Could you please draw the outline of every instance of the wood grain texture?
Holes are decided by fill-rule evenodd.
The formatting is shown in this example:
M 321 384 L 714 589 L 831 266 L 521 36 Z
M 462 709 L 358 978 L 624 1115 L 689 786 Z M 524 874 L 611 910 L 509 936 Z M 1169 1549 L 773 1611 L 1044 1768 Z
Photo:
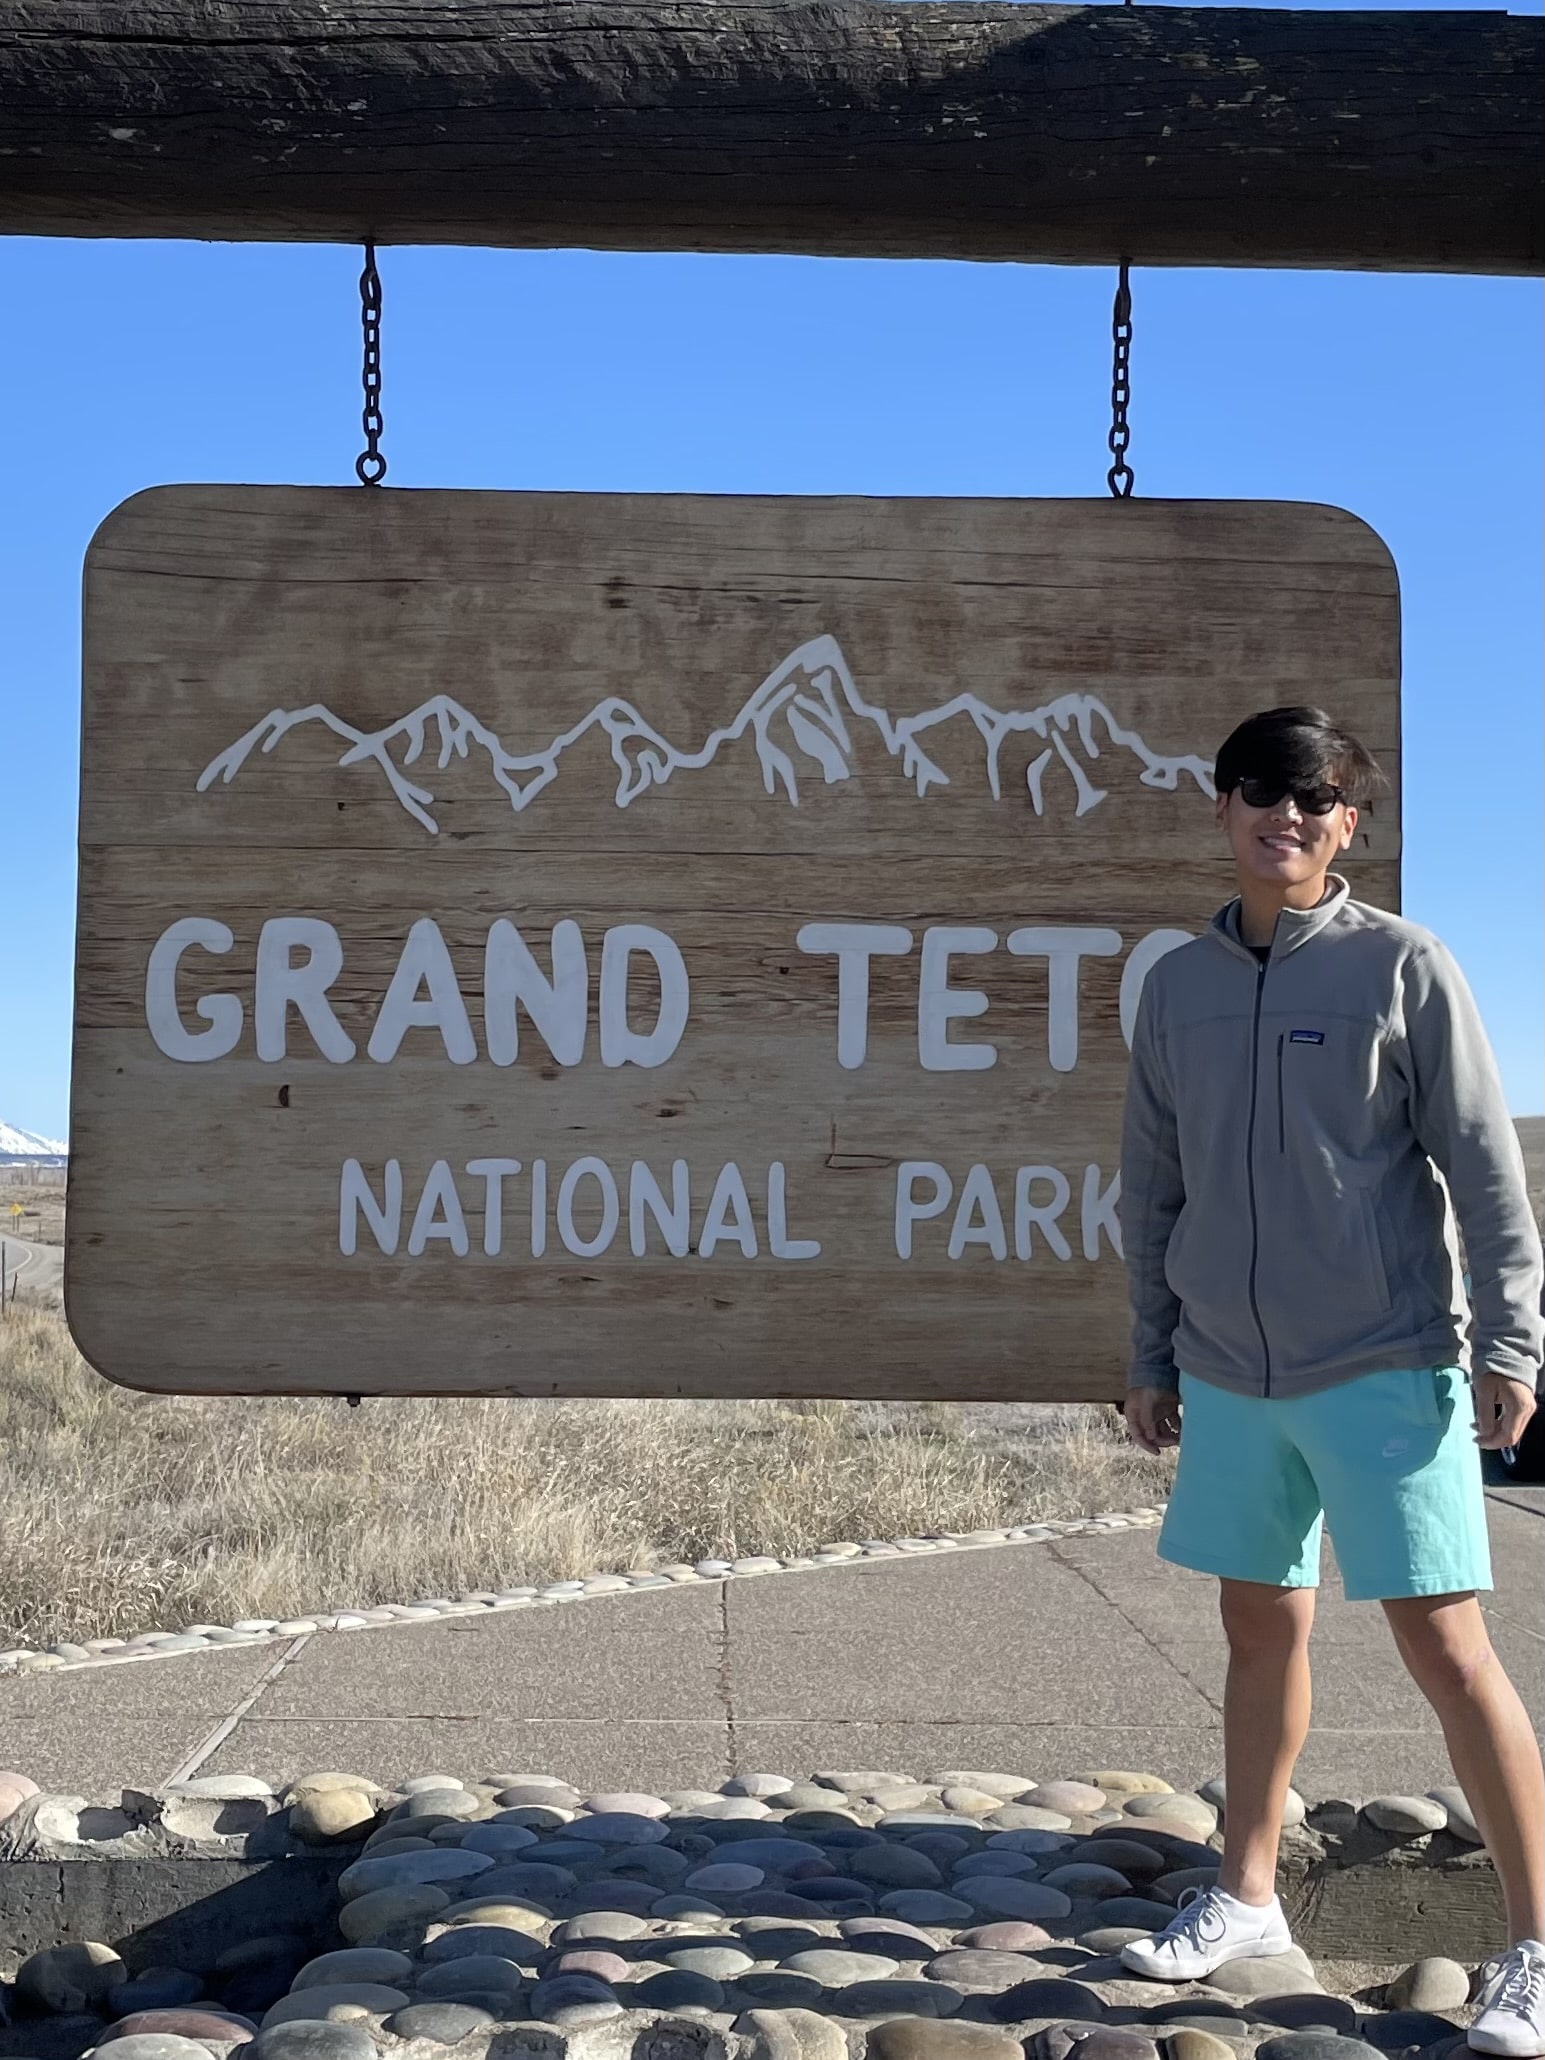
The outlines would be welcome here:
M 0 96 L 8 135 L 0 161 L 0 229 L 25 234 L 715 250 L 1114 263 L 1301 266 L 1484 273 L 1538 272 L 1544 247 L 1541 22 L 1500 13 L 975 4 L 666 0 L 631 7 L 600 0 L 235 0 L 196 9 L 168 0 L 0 0 Z
M 178 1391 L 1113 1397 L 1125 1377 L 1125 1275 L 1094 1209 L 1115 1173 L 1123 1076 L 1122 969 L 1148 932 L 1200 928 L 1232 887 L 1205 780 L 1215 746 L 1244 712 L 1290 700 L 1325 702 L 1372 743 L 1395 784 L 1364 821 L 1349 870 L 1360 897 L 1399 905 L 1398 593 L 1386 547 L 1344 511 L 1290 504 L 832 500 L 189 487 L 138 495 L 105 522 L 87 558 L 81 870 L 67 1305 L 91 1361 L 127 1384 Z M 596 1001 L 606 931 L 650 924 L 680 948 L 692 990 L 685 1032 L 664 1065 L 603 1064 Z M 505 918 L 549 972 L 556 923 L 580 926 L 590 1000 L 581 1049 L 557 1055 L 523 1015 L 514 1063 L 493 1063 L 485 1014 L 485 948 Z M 343 961 L 325 999 L 355 1056 L 332 1063 L 292 1008 L 282 1056 L 259 1057 L 253 1028 L 256 957 L 264 923 L 289 915 L 334 925 Z M 441 1028 L 410 1027 L 389 1064 L 367 1053 L 411 925 L 428 917 L 443 938 L 474 1045 L 470 1063 L 452 1063 Z M 227 925 L 231 950 L 188 952 L 176 977 L 178 1020 L 201 1032 L 200 1001 L 237 996 L 241 1036 L 208 1064 L 168 1057 L 146 1027 L 147 966 L 157 937 L 189 915 Z M 997 948 L 952 959 L 949 985 L 989 996 L 946 1035 L 996 1049 L 985 1070 L 925 1067 L 919 1017 L 924 935 L 946 925 L 987 929 Z M 802 924 L 858 921 L 904 927 L 913 948 L 871 960 L 864 1063 L 839 1064 L 837 960 L 799 948 Z M 395 1250 L 339 1251 L 340 1168 L 352 1157 L 382 1194 L 387 1159 L 400 1162 L 406 1202 Z M 1010 954 L 1010 933 L 1035 925 L 1112 928 L 1121 951 L 1082 961 L 1071 1058 L 1047 959 Z M 599 1158 L 620 1189 L 619 1232 L 603 1253 L 568 1249 L 555 1210 L 565 1168 Z M 674 1159 L 690 1166 L 690 1252 L 673 1257 L 651 1218 L 643 1255 L 630 1247 L 629 1167 L 643 1161 L 668 1195 Z M 1053 1167 L 1068 1181 L 1064 1255 L 1031 1223 L 1026 1258 L 1015 1250 L 1015 1169 Z M 405 1248 L 434 1161 L 451 1167 L 470 1249 Z M 699 1249 L 711 1192 L 726 1162 L 743 1172 L 758 1252 Z M 943 1165 L 954 1196 L 898 1257 L 895 1194 L 903 1161 Z M 973 1164 L 988 1167 L 1009 1254 L 946 1246 Z M 468 1161 L 514 1157 L 500 1251 L 485 1251 L 487 1186 Z M 771 1164 L 785 1168 L 788 1237 L 820 1242 L 817 1258 L 771 1254 Z M 595 1238 L 602 1189 L 587 1175 L 575 1193 L 570 1243 Z M 653 1024 L 661 982 L 634 960 L 629 1020 Z M 545 1251 L 531 1253 L 531 1166 L 548 1167 Z

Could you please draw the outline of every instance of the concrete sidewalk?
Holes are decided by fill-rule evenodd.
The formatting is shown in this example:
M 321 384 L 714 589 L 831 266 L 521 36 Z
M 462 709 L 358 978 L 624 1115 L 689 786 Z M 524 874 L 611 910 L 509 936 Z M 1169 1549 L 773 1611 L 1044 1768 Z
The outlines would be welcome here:
M 1131 1530 L 589 1599 L 579 1603 L 0 1680 L 0 1759 L 50 1788 L 105 1800 L 126 1785 L 154 1787 L 181 1773 L 251 1772 L 275 1782 L 327 1766 L 392 1781 L 417 1773 L 547 1772 L 589 1789 L 711 1787 L 735 1772 L 876 1766 L 923 1775 L 941 1768 L 990 1767 L 1044 1778 L 1105 1765 L 1152 1770 L 1181 1785 L 1219 1772 L 1224 1652 L 1212 1581 L 1160 1563 L 1152 1530 Z M 1315 1640 L 1316 1721 L 1297 1779 L 1313 1799 L 1424 1788 L 1449 1776 L 1438 1725 L 1401 1668 L 1377 1607 L 1346 1604 L 1333 1577 L 1324 1586 Z M 1537 1723 L 1545 1717 L 1545 1490 L 1501 1487 L 1489 1495 L 1497 1589 L 1486 1601 L 1494 1641 Z

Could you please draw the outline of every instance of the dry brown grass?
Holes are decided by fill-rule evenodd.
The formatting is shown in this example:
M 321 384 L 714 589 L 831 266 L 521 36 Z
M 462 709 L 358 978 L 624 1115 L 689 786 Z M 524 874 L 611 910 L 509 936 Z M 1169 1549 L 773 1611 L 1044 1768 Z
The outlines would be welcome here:
M 371 1400 L 352 1412 L 336 1400 L 154 1398 L 114 1387 L 84 1366 L 57 1314 L 20 1306 L 0 1328 L 0 1646 L 390 1601 L 715 1555 L 798 1552 L 826 1540 L 981 1527 L 1148 1504 L 1164 1498 L 1171 1469 L 1130 1447 L 1108 1410 L 974 1410 L 963 1404 L 883 1408 L 845 1403 Z

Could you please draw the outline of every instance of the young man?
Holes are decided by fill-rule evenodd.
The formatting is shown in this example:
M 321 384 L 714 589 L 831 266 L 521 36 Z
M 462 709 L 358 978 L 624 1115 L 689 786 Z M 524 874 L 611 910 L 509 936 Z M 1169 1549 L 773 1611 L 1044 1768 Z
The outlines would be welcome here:
M 1126 1414 L 1133 1437 L 1150 1453 L 1179 1443 L 1179 1467 L 1157 1549 L 1169 1561 L 1218 1576 L 1230 1654 L 1224 1713 L 1227 1811 L 1220 1877 L 1156 1936 L 1123 1949 L 1127 1967 L 1160 1980 L 1196 1980 L 1230 1959 L 1287 1951 L 1292 1940 L 1274 1890 L 1279 1823 L 1310 1712 L 1309 1638 L 1324 1516 L 1350 1600 L 1380 1600 L 1405 1663 L 1438 1714 L 1454 1768 L 1497 1869 L 1509 1918 L 1510 1948 L 1493 1965 L 1469 2044 L 1481 2053 L 1545 2056 L 1545 1785 L 1531 1722 L 1491 1648 L 1475 1591 L 1492 1586 L 1478 1449 L 1513 1446 L 1534 1409 L 1541 1362 L 1541 1244 L 1527 1198 L 1521 1154 L 1476 1006 L 1454 961 L 1431 933 L 1354 899 L 1332 871 L 1381 775 L 1364 746 L 1316 708 L 1285 708 L 1251 717 L 1229 737 L 1216 760 L 1217 819 L 1233 854 L 1238 892 L 1203 935 L 1154 965 L 1135 1027 L 1123 1136 L 1122 1221 L 1135 1324 Z M 1474 1310 L 1473 1369 L 1466 1375 L 1455 1213 L 1466 1244 Z

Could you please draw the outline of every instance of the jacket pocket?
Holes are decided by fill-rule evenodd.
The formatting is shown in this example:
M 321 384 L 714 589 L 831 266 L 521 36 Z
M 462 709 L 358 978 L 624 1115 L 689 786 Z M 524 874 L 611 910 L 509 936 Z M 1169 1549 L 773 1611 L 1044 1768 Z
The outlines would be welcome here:
M 1351 1192 L 1353 1222 L 1363 1245 L 1366 1276 L 1382 1311 L 1389 1313 L 1393 1307 L 1390 1285 L 1384 1263 L 1372 1197 L 1366 1191 L 1358 1189 Z

